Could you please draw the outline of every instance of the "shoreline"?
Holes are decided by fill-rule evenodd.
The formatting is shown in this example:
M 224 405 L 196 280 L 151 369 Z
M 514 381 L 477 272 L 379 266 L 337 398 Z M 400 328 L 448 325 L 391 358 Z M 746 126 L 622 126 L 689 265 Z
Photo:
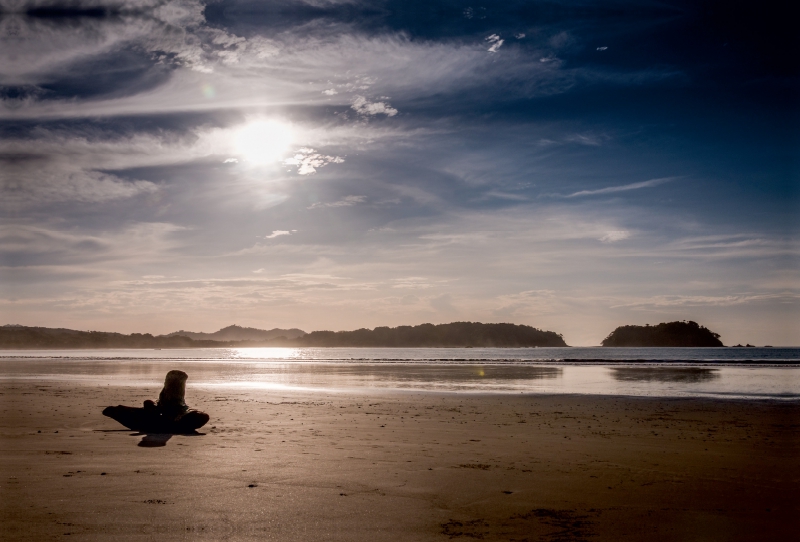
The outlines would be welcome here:
M 82 346 L 65 346 L 43 347 L 31 346 L 17 347 L 0 346 L 0 351 L 52 351 L 65 350 L 70 351 L 81 350 L 209 350 L 274 348 L 291 349 L 424 349 L 457 349 L 461 350 L 482 349 L 521 350 L 554 349 L 558 348 L 569 349 L 585 349 L 622 350 L 645 349 L 682 349 L 750 351 L 756 349 L 776 350 L 787 349 L 799 349 L 800 346 L 709 346 L 705 347 L 699 346 L 676 347 L 666 346 L 614 346 L 592 345 L 540 346 L 363 346 L 356 346 L 284 345 L 244 345 L 232 344 L 234 345 L 196 346 L 189 345 L 179 346 L 148 347 Z

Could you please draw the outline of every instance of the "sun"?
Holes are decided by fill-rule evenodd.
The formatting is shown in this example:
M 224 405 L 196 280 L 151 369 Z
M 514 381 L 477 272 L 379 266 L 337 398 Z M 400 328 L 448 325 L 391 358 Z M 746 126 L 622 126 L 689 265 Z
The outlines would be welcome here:
M 273 120 L 262 120 L 249 123 L 236 131 L 234 138 L 234 147 L 236 152 L 245 162 L 256 165 L 265 165 L 276 162 L 286 154 L 292 143 L 292 130 L 289 125 Z

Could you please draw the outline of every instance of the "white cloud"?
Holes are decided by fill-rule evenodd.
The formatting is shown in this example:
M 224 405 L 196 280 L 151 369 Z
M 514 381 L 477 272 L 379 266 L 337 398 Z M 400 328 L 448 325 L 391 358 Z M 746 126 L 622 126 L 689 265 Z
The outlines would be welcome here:
M 576 197 L 594 195 L 613 193 L 652 187 L 672 181 L 679 177 L 666 177 L 664 178 L 659 178 L 646 181 L 617 186 L 608 187 L 594 190 L 585 190 L 564 196 L 569 198 Z
M 322 93 L 328 96 L 338 95 L 338 91 L 334 89 L 326 89 L 328 90 L 324 90 Z
M 500 38 L 500 36 L 496 34 L 493 34 L 484 39 L 490 43 L 490 45 L 488 52 L 493 53 L 497 52 L 504 42 L 504 40 Z
M 526 37 L 526 34 L 524 33 L 517 33 L 516 35 L 515 33 L 515 38 L 518 39 L 522 39 Z
M 352 206 L 367 201 L 365 196 L 350 195 L 340 200 L 333 202 L 324 203 L 318 202 L 308 207 L 308 209 L 326 208 L 330 208 Z
M 612 243 L 626 239 L 628 239 L 631 235 L 629 231 L 623 230 L 615 230 L 611 231 L 607 231 L 603 236 L 599 238 L 599 241 L 606 243 Z
M 606 46 L 596 47 L 597 52 L 598 51 L 604 51 L 608 49 L 608 47 Z
M 330 163 L 342 163 L 346 160 L 337 156 L 323 155 L 310 148 L 300 148 L 294 156 L 288 159 L 284 160 L 284 164 L 289 165 L 294 165 L 298 166 L 298 174 L 303 175 L 307 175 L 315 173 L 317 169 L 325 166 Z
M 520 87 L 526 95 L 550 95 L 571 87 L 579 75 L 583 79 L 599 76 L 593 73 L 551 70 L 520 50 L 509 50 L 500 62 L 496 54 L 485 55 L 487 42 L 466 46 L 446 43 L 412 41 L 402 34 L 374 37 L 346 34 L 334 39 L 320 39 L 312 35 L 279 34 L 271 42 L 256 46 L 257 37 L 250 37 L 243 42 L 233 35 L 222 35 L 205 24 L 138 32 L 121 46 L 153 51 L 161 63 L 178 68 L 172 72 L 169 84 L 135 95 L 71 100 L 32 100 L 21 112 L 26 117 L 53 117 L 149 113 L 167 110 L 173 111 L 208 110 L 210 105 L 220 108 L 256 108 L 279 104 L 309 104 L 317 100 L 329 102 L 335 97 L 322 94 L 325 90 L 358 94 L 364 101 L 350 104 L 361 115 L 396 115 L 398 110 L 384 99 L 368 99 L 364 89 L 404 99 L 478 87 L 487 84 L 525 83 Z M 85 53 L 76 44 L 65 58 L 58 58 L 57 66 L 67 65 L 75 59 L 96 54 L 93 50 Z M 312 80 L 323 81 L 322 86 L 307 83 Z M 162 43 L 168 37 L 177 43 Z M 203 90 L 213 86 L 213 95 Z M 359 66 L 359 71 L 353 74 L 353 66 Z
M 356 95 L 352 103 L 351 108 L 361 115 L 364 116 L 372 116 L 380 114 L 384 114 L 389 117 L 395 116 L 399 111 L 385 102 L 369 102 L 364 96 Z
M 275 230 L 269 235 L 263 237 L 266 239 L 271 239 L 276 238 L 280 236 L 290 235 L 292 232 L 287 230 Z M 297 230 L 293 230 L 291 231 L 295 231 Z

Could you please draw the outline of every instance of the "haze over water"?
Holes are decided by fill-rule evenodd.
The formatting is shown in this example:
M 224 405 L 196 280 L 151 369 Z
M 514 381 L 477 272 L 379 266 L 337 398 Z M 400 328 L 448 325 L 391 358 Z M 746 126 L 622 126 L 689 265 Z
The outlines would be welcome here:
M 277 390 L 329 391 L 360 394 L 386 390 L 464 393 L 539 394 L 582 394 L 669 397 L 691 397 L 786 400 L 800 400 L 800 348 L 623 348 L 429 349 L 395 348 L 248 348 L 238 349 L 29 351 L 7 351 L 0 357 L 1 381 L 29 380 L 98 385 L 158 387 L 168 369 L 179 368 L 190 374 L 189 386 L 220 389 L 250 389 L 255 397 Z

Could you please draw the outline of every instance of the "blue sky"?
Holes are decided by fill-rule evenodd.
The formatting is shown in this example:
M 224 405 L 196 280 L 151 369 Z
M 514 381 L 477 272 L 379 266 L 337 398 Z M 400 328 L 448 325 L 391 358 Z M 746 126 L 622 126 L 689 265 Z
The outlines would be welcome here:
M 289 1 L 55 2 L 1 0 L 0 26 L 0 165 L 3 217 L 0 233 L 1 310 L 7 323 L 130 332 L 212 331 L 232 323 L 262 328 L 340 329 L 462 320 L 520 323 L 557 331 L 572 345 L 596 345 L 618 325 L 693 319 L 722 334 L 724 343 L 797 344 L 800 333 L 798 262 L 798 42 L 781 2 L 621 2 Z

